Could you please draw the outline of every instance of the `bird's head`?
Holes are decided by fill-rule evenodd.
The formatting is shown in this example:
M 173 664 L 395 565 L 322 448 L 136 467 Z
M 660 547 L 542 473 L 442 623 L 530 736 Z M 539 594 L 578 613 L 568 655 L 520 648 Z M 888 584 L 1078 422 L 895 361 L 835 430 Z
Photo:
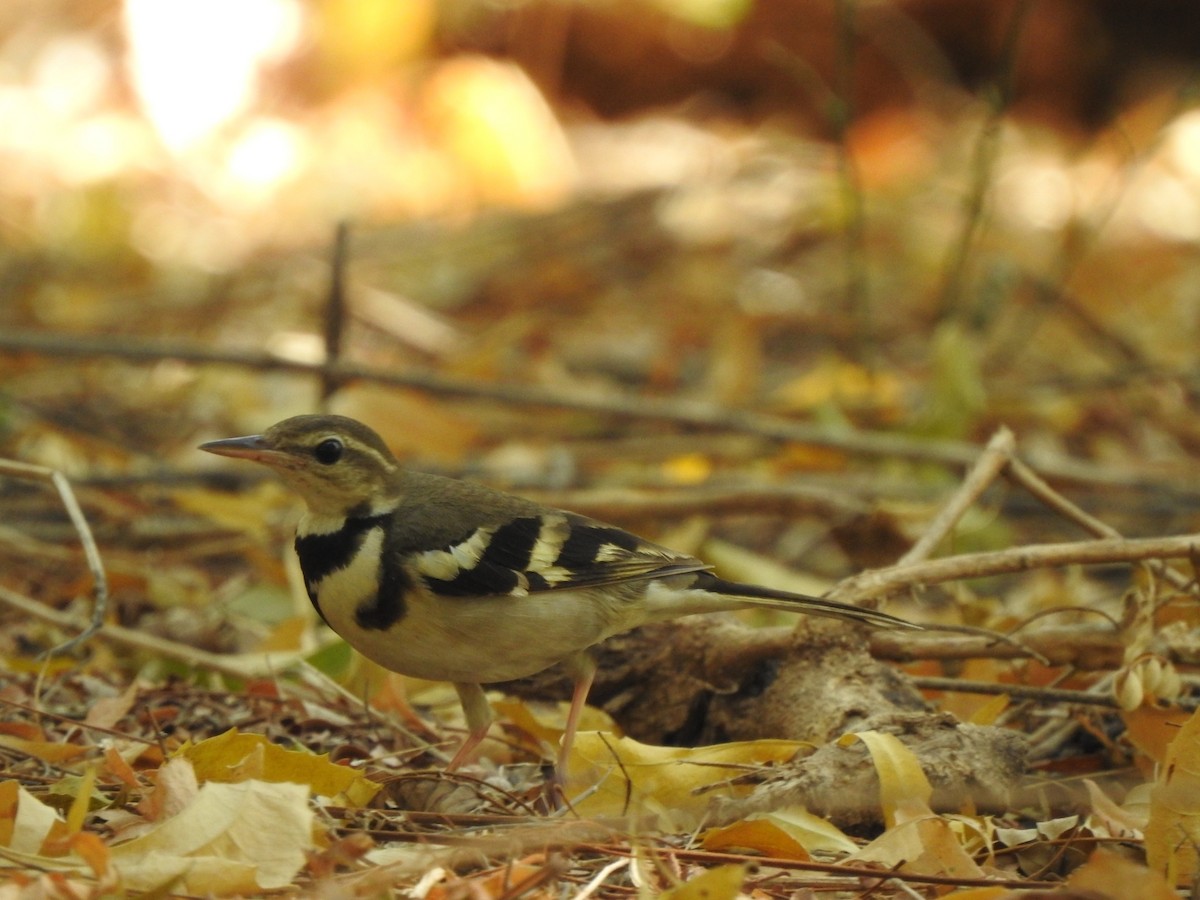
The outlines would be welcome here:
M 396 481 L 400 469 L 397 461 L 381 438 L 372 430 L 354 419 L 330 415 L 303 415 L 286 419 L 270 427 L 263 434 L 212 441 L 202 444 L 199 449 L 223 456 L 251 460 L 272 468 L 305 500 L 312 515 L 323 517 L 375 514 L 395 505 L 398 499 Z

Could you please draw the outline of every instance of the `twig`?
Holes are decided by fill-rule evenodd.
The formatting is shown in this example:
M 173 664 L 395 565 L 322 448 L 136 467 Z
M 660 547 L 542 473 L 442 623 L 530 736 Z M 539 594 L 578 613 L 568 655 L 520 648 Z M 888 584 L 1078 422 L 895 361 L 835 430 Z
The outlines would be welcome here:
M 93 581 L 94 603 L 90 622 L 83 626 L 76 636 L 45 652 L 47 657 L 67 652 L 88 639 L 100 629 L 107 611 L 109 593 L 107 579 L 102 559 L 89 526 L 67 478 L 57 470 L 43 466 L 8 460 L 0 460 L 0 473 L 16 477 L 48 481 L 54 486 L 77 533 Z
M 971 579 L 1050 567 L 1077 564 L 1090 565 L 1139 562 L 1154 559 L 1191 557 L 1200 551 L 1200 533 L 1157 538 L 1113 539 L 1029 545 L 999 551 L 981 552 L 866 571 L 841 581 L 829 594 L 829 598 L 851 603 L 883 597 L 904 589 L 956 580 Z
M 99 637 L 124 646 L 132 647 L 177 660 L 187 664 L 243 679 L 274 672 L 301 657 L 299 652 L 249 654 L 234 656 L 216 654 L 140 631 L 109 623 L 102 623 L 95 634 Z M 53 609 L 31 598 L 0 585 L 0 601 L 30 616 L 66 629 L 82 629 L 83 623 L 75 617 Z
M 1015 442 L 1012 432 L 1007 427 L 1000 427 L 991 438 L 978 459 L 949 501 L 945 504 L 921 537 L 900 559 L 896 565 L 907 565 L 927 559 L 929 555 L 953 529 L 961 518 L 1013 459 Z
M 966 887 L 1009 887 L 1029 890 L 1061 887 L 1060 882 L 1046 881 L 1036 882 L 1019 879 L 1007 879 L 1000 877 L 964 877 L 882 870 L 848 862 L 829 863 L 784 857 L 748 856 L 734 853 L 678 848 L 672 848 L 671 853 L 679 859 L 701 863 L 752 862 L 760 867 L 821 873 L 833 876 L 871 880 L 895 878 L 914 883 L 942 884 Z M 613 856 L 631 856 L 638 851 L 632 848 L 600 844 L 579 844 L 575 850 L 592 852 Z
M 1112 694 L 1098 695 L 1085 691 L 1017 684 L 1008 684 L 992 682 L 968 681 L 962 679 L 927 676 L 914 676 L 910 679 L 916 687 L 926 690 L 993 695 L 1006 695 L 1017 698 L 1038 700 L 1047 703 L 1064 703 L 1118 708 L 1118 704 Z
M 998 643 L 990 636 L 947 635 L 936 630 L 912 631 L 878 630 L 868 635 L 870 651 L 873 658 L 898 662 L 910 662 L 915 660 L 1010 659 L 1030 658 L 1036 653 L 1042 655 L 1053 666 L 1073 665 L 1082 670 L 1114 669 L 1123 664 L 1125 649 L 1120 634 L 1109 629 L 1075 625 L 1071 626 L 1050 626 L 1022 635 L 1021 643 L 1012 642 Z
M 340 362 L 346 309 L 346 272 L 348 261 L 349 229 L 348 222 L 340 221 L 336 227 L 331 259 L 330 284 L 324 319 L 324 333 L 325 359 L 334 363 Z M 341 384 L 339 380 L 331 371 L 322 374 L 321 401 L 326 402 Z
M 1014 484 L 1024 489 L 1036 499 L 1051 510 L 1069 521 L 1076 523 L 1086 532 L 1097 537 L 1120 539 L 1121 535 L 1116 529 L 1087 512 L 1054 489 L 1036 472 L 1014 455 L 1002 474 Z
M 1089 533 L 1101 538 L 1121 538 L 1120 534 L 1115 528 L 1088 513 L 1055 490 L 1028 466 L 1014 456 L 1004 471 L 1005 476 L 1063 517 L 1078 524 Z M 1180 590 L 1186 590 L 1193 581 L 1190 577 L 1165 565 L 1160 560 L 1151 560 L 1148 564 L 1153 572 Z

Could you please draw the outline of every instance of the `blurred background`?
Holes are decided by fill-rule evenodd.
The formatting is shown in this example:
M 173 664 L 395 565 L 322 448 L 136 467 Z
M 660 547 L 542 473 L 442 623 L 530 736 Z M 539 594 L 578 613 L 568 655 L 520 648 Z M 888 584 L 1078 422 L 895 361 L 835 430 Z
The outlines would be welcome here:
M 1195 529 L 1196 344 L 1200 333 L 1200 5 L 1185 0 L 439 0 L 8 0 L 0 10 L 0 455 L 56 467 L 78 479 L 116 567 L 121 543 L 141 540 L 125 563 L 133 596 L 182 593 L 200 603 L 245 552 L 184 515 L 199 513 L 241 533 L 268 510 L 291 510 L 286 495 L 193 449 L 200 440 L 256 431 L 285 416 L 323 406 L 370 421 L 409 463 L 561 499 L 567 489 L 609 486 L 770 492 L 810 484 L 842 495 L 771 516 L 742 501 L 737 539 L 830 577 L 896 558 L 929 499 L 957 479 L 975 444 L 1007 422 L 1028 457 L 1133 534 Z M 26 538 L 71 541 L 46 495 L 7 487 L 3 500 Z M 23 544 L 9 576 L 36 596 L 59 597 L 60 554 L 35 565 Z M 1040 535 L 1042 526 L 1022 520 L 963 538 L 990 547 Z M 582 509 L 652 529 L 653 504 Z M 337 225 L 345 223 L 343 292 L 330 288 Z M 313 369 L 335 356 L 359 376 L 332 380 Z M 147 571 L 146 548 L 181 567 Z M 725 410 L 759 412 L 769 423 L 724 417 Z M 278 514 L 272 539 L 286 542 L 288 515 Z M 779 423 L 811 425 L 803 441 Z
M 284 0 L 12 2 L 0 10 L 0 327 L 71 334 L 169 336 L 320 361 L 328 261 L 336 222 L 351 225 L 348 354 L 364 364 L 433 366 L 468 377 L 701 395 L 721 402 L 825 409 L 968 435 L 987 406 L 1005 402 L 1005 369 L 1035 366 L 1043 379 L 1106 378 L 1116 366 L 1187 367 L 1198 329 L 1196 243 L 1200 236 L 1200 118 L 1194 104 L 1200 13 L 1191 2 L 771 0 Z M 175 406 L 182 383 L 209 373 L 141 365 L 135 387 L 106 369 L 7 382 L 13 414 L 39 419 L 55 403 L 86 389 L 90 408 Z M 258 385 L 217 395 L 234 418 L 313 404 L 311 396 L 257 397 Z M 949 366 L 996 370 L 997 382 L 942 385 L 931 373 L 940 346 Z M 175 407 L 179 432 L 213 412 Z M 934 337 L 950 321 L 956 330 L 943 346 Z

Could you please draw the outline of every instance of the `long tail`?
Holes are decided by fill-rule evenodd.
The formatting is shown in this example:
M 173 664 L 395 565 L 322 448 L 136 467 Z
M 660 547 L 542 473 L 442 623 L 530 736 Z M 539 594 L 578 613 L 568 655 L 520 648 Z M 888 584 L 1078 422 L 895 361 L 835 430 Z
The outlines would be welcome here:
M 875 610 L 862 608 L 839 602 L 812 596 L 724 580 L 706 572 L 700 572 L 691 586 L 691 590 L 699 590 L 729 598 L 738 605 L 759 607 L 867 623 L 879 627 L 895 627 L 920 630 L 921 625 Z

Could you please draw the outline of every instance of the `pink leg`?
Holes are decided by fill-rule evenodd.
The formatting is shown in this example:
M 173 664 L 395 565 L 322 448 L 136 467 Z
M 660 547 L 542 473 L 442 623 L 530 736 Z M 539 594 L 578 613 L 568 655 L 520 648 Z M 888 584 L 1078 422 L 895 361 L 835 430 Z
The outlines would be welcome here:
M 561 740 L 556 769 L 558 777 L 562 778 L 565 772 L 566 762 L 571 750 L 582 712 L 595 677 L 596 665 L 590 656 L 581 655 L 570 662 L 575 681 L 573 694 L 564 732 Z
M 457 683 L 454 686 L 459 696 L 469 730 L 466 738 L 448 765 L 446 771 L 453 771 L 463 764 L 485 737 L 492 720 L 492 712 L 482 688 L 479 684 Z

